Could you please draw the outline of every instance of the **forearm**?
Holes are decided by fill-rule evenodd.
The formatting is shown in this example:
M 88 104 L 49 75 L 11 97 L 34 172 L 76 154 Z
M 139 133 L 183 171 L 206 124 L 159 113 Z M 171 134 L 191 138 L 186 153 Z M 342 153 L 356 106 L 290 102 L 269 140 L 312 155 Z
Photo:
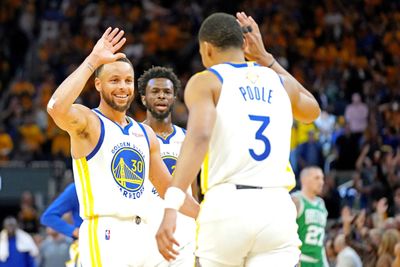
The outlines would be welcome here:
M 180 153 L 175 172 L 171 185 L 179 188 L 185 192 L 197 176 L 208 149 L 209 138 L 205 137 L 202 137 L 192 131 L 193 132 L 187 134 Z
M 76 228 L 74 226 L 67 223 L 66 221 L 62 220 L 60 216 L 55 214 L 47 214 L 41 217 L 41 224 L 42 224 L 51 228 L 56 231 L 65 235 L 71 237 L 73 236 L 73 232 Z
M 186 215 L 195 219 L 196 219 L 200 209 L 200 207 L 199 205 L 193 197 L 187 194 L 186 195 L 185 202 L 179 210 L 182 213 Z
M 97 62 L 93 56 L 89 55 L 79 67 L 63 81 L 61 85 L 57 88 L 49 102 L 48 108 L 56 111 L 63 114 L 67 112 L 78 97 L 80 95 L 88 80 L 97 66 Z
M 267 52 L 265 52 L 257 61 L 260 65 L 264 66 L 269 67 L 277 73 L 284 76 L 289 77 L 295 82 L 299 91 L 310 97 L 314 98 L 312 94 L 307 90 L 303 87 L 303 85 L 299 82 L 286 70 L 285 70 L 273 56 L 273 55 Z

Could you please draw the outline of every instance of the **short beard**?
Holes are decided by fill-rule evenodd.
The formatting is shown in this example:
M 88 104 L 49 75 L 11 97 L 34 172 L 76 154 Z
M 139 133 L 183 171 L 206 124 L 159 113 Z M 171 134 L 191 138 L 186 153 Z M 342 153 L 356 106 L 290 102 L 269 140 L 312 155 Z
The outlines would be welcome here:
M 173 105 L 171 105 L 169 109 L 162 113 L 160 113 L 153 109 L 146 106 L 147 109 L 155 119 L 161 121 L 167 118 L 171 113 L 173 109 Z
M 119 112 L 126 112 L 129 108 L 133 100 L 133 96 L 131 99 L 129 99 L 126 105 L 118 105 L 110 98 L 108 98 L 101 90 L 101 93 L 102 97 L 107 104 L 113 109 Z

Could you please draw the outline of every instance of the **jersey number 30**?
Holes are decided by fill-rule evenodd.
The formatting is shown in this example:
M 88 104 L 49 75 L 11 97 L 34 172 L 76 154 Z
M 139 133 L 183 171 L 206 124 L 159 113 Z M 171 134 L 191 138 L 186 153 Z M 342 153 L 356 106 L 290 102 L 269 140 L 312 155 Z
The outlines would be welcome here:
M 271 145 L 269 140 L 263 133 L 265 129 L 266 129 L 270 122 L 270 117 L 266 116 L 253 115 L 249 115 L 250 120 L 262 122 L 261 126 L 258 129 L 255 135 L 255 139 L 260 141 L 264 143 L 264 149 L 262 153 L 258 154 L 253 150 L 255 149 L 249 149 L 249 154 L 250 152 L 251 157 L 257 161 L 261 161 L 266 159 L 269 155 L 271 150 Z

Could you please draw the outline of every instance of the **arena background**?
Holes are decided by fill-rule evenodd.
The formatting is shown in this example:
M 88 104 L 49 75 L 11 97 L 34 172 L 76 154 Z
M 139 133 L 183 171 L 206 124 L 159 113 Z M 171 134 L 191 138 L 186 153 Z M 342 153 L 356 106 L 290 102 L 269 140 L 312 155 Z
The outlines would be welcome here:
M 197 33 L 202 20 L 211 13 L 221 11 L 232 14 L 242 10 L 253 16 L 259 24 L 267 50 L 306 87 L 315 95 L 323 111 L 320 118 L 313 124 L 293 124 L 291 162 L 296 174 L 306 165 L 319 165 L 324 169 L 326 177 L 323 195 L 329 214 L 329 227 L 327 231 L 327 240 L 331 239 L 342 226 L 343 207 L 354 215 L 365 209 L 366 218 L 363 225 L 368 233 L 376 229 L 400 228 L 400 77 L 400 1 L 360 0 L 349 1 L 333 0 L 282 1 L 274 0 L 222 1 L 204 0 L 180 1 L 134 0 L 130 1 L 48 0 L 1 0 L 0 5 L 0 221 L 9 215 L 17 216 L 22 228 L 34 235 L 38 243 L 47 235 L 37 220 L 51 200 L 72 180 L 68 135 L 57 128 L 46 112 L 46 105 L 51 95 L 64 78 L 73 71 L 89 53 L 95 42 L 107 26 L 118 27 L 125 30 L 128 39 L 123 51 L 134 64 L 136 78 L 152 65 L 172 66 L 184 86 L 191 74 L 203 69 L 198 52 Z M 90 107 L 96 107 L 100 97 L 90 81 L 78 101 Z M 174 123 L 185 127 L 187 113 L 181 93 L 173 114 Z M 145 113 L 137 97 L 129 112 L 137 121 L 143 121 Z M 366 116 L 361 116 L 365 110 L 369 111 Z

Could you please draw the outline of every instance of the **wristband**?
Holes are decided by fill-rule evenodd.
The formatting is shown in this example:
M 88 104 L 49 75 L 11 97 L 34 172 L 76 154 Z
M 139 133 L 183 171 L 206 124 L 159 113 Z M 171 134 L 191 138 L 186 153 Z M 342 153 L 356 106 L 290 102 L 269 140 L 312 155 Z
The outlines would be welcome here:
M 89 70 L 93 73 L 95 70 L 92 64 L 88 62 L 87 61 L 87 66 Z
M 272 63 L 266 67 L 271 68 L 273 66 L 276 61 L 277 60 L 273 59 Z
M 184 202 L 187 194 L 177 187 L 169 187 L 165 193 L 164 199 L 165 201 L 165 208 L 171 208 L 169 209 L 179 210 L 181 206 L 182 206 Z

